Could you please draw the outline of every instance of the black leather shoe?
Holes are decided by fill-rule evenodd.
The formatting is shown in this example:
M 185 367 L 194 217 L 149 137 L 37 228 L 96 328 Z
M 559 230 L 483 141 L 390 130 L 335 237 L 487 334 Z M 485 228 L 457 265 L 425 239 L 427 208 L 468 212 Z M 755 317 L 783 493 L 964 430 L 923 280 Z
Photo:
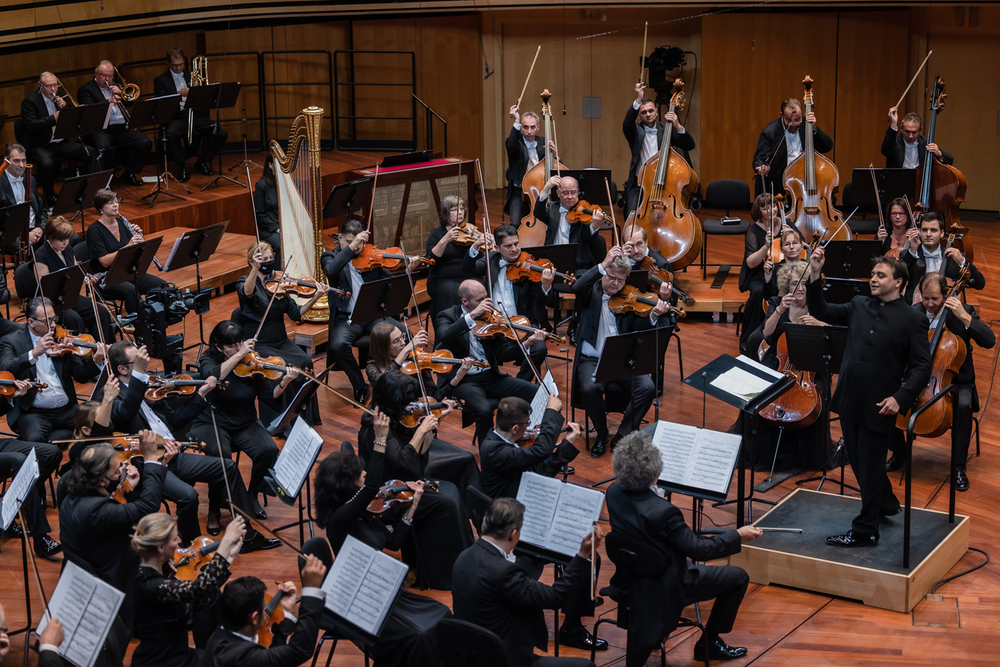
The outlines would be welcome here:
M 897 506 L 896 508 L 891 510 L 885 511 L 880 511 L 880 517 L 889 517 L 894 516 L 900 514 L 903 510 L 902 506 Z
M 209 176 L 213 175 L 214 173 L 210 164 L 205 162 L 199 161 L 195 163 L 194 167 L 197 172 L 204 175 Z
M 589 651 L 594 649 L 599 651 L 608 649 L 608 642 L 602 639 L 595 639 L 593 635 L 584 627 L 580 627 L 579 629 L 569 632 L 561 630 L 559 634 L 559 644 Z
M 609 451 L 613 452 L 623 437 L 621 434 L 616 433 L 616 435 L 611 438 L 608 443 L 608 447 Z
M 132 174 L 123 174 L 119 179 L 120 183 L 131 186 L 140 186 L 144 184 L 136 175 Z
M 844 534 L 828 537 L 826 541 L 829 545 L 841 547 L 868 547 L 877 545 L 879 539 L 878 535 L 856 532 L 853 529 Z
M 177 175 L 177 180 L 181 183 L 187 182 L 190 178 L 190 172 L 186 166 L 184 164 L 178 168 Z
M 46 535 L 34 538 L 34 549 L 37 556 L 50 560 L 59 560 L 54 558 L 58 554 L 63 550 L 60 544 Z
M 599 458 L 603 456 L 606 452 L 605 438 L 599 438 L 595 444 L 591 447 L 590 454 L 592 458 Z
M 884 468 L 885 472 L 892 472 L 900 469 L 906 464 L 905 456 L 901 453 L 893 453 L 889 460 L 885 464 Z
M 966 473 L 966 469 L 960 466 L 956 468 L 955 475 L 956 480 L 955 482 L 956 490 L 963 492 L 968 490 L 970 486 L 969 480 Z
M 727 645 L 720 637 L 717 637 L 714 642 L 709 642 L 708 655 L 708 660 L 726 660 L 744 657 L 747 653 L 746 647 L 736 647 Z M 695 645 L 694 652 L 694 659 L 697 663 L 705 661 L 705 641 L 700 641 Z
M 245 554 L 257 551 L 273 549 L 281 545 L 280 540 L 268 538 L 264 537 L 260 532 L 256 532 L 252 538 L 243 542 L 240 553 Z
M 5 530 L 4 535 L 5 538 L 21 538 L 23 535 L 23 531 L 16 521 L 11 523 L 10 527 Z
M 575 474 L 575 469 L 573 466 L 565 465 L 560 468 L 559 473 L 569 475 Z
M 355 390 L 354 395 L 355 401 L 363 405 L 367 405 L 369 399 L 371 395 L 371 386 L 366 384 L 361 389 Z
M 206 522 L 206 531 L 212 536 L 216 536 L 221 532 L 220 519 L 220 512 L 217 510 L 209 509 Z

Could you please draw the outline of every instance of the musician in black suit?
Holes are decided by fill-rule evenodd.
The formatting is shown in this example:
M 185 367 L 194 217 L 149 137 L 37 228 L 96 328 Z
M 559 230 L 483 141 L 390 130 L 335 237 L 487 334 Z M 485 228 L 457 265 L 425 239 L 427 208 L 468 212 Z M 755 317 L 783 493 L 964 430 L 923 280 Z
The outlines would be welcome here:
M 730 556 L 740 551 L 742 542 L 752 541 L 764 534 L 760 529 L 750 525 L 709 535 L 698 535 L 686 525 L 680 510 L 664 497 L 662 490 L 655 486 L 662 470 L 662 457 L 648 433 L 636 432 L 621 441 L 613 455 L 613 469 L 617 479 L 608 490 L 606 500 L 613 534 L 634 542 L 647 544 L 662 554 L 667 566 L 658 577 L 643 578 L 632 582 L 632 609 L 630 613 L 626 667 L 643 666 L 652 650 L 675 629 L 684 607 L 699 601 L 715 600 L 705 626 L 710 660 L 722 660 L 743 657 L 747 652 L 746 648 L 729 646 L 719 635 L 731 632 L 749 581 L 747 573 L 740 567 L 698 565 L 689 561 L 707 561 Z M 705 659 L 705 637 L 695 645 L 694 660 L 699 663 Z
M 539 162 L 544 162 L 545 156 L 546 137 L 537 135 L 540 120 L 538 115 L 534 112 L 519 113 L 519 108 L 516 104 L 511 106 L 509 113 L 514 122 L 505 144 L 508 160 L 506 175 L 508 189 L 503 212 L 509 216 L 511 226 L 519 227 L 523 217 L 529 213 L 529 203 L 523 200 L 522 181 L 527 171 Z M 550 149 L 555 153 L 554 143 L 549 142 Z
M 595 212 L 589 225 L 585 223 L 572 224 L 566 220 L 566 213 L 574 209 L 580 199 L 579 185 L 575 178 L 569 177 L 552 176 L 546 183 L 540 194 L 533 214 L 547 226 L 545 246 L 572 244 L 578 244 L 575 270 L 578 275 L 603 260 L 607 251 L 605 240 L 599 233 L 605 215 L 599 210 Z M 555 187 L 558 201 L 549 201 L 549 195 Z
M 489 277 L 493 282 L 492 289 L 493 301 L 503 314 L 512 317 L 519 315 L 527 317 L 534 330 L 523 342 L 523 347 L 515 341 L 504 339 L 497 343 L 496 351 L 498 363 L 513 361 L 521 365 L 517 377 L 531 382 L 535 376 L 530 365 L 526 363 L 523 350 L 526 349 L 536 372 L 541 373 L 547 355 L 546 338 L 542 323 L 547 321 L 546 303 L 552 292 L 554 273 L 547 269 L 542 272 L 540 284 L 529 280 L 511 281 L 506 274 L 506 267 L 517 262 L 521 252 L 517 231 L 512 225 L 500 225 L 493 233 L 497 249 L 489 253 Z M 479 238 L 470 248 L 463 261 L 463 271 L 470 276 L 487 278 L 487 256 L 480 252 L 486 241 Z
M 228 583 L 223 591 L 219 604 L 223 623 L 213 634 L 206 648 L 203 663 L 207 667 L 296 667 L 309 659 L 315 647 L 324 607 L 325 593 L 322 588 L 326 568 L 316 556 L 309 555 L 301 572 L 301 602 L 293 633 L 285 643 L 265 648 L 255 641 L 256 634 L 268 619 L 264 614 L 264 597 L 267 587 L 261 580 L 251 576 L 241 577 Z
M 802 122 L 802 106 L 798 99 L 785 99 L 781 105 L 781 116 L 768 124 L 760 133 L 753 160 L 753 169 L 759 175 L 755 180 L 755 196 L 764 193 L 784 191 L 783 176 L 786 167 L 804 151 L 806 123 Z M 827 154 L 833 147 L 833 140 L 817 126 L 815 113 L 811 112 L 806 118 L 806 122 L 813 124 L 813 138 L 815 151 Z
M 351 262 L 369 241 L 371 234 L 356 220 L 348 220 L 339 231 L 339 247 L 332 251 L 326 251 L 321 256 L 321 266 L 330 286 L 339 288 L 349 293 L 349 299 L 332 293 L 328 298 L 330 308 L 329 331 L 329 352 L 351 382 L 356 402 L 367 403 L 371 393 L 371 387 L 365 383 L 364 377 L 352 349 L 356 341 L 364 335 L 369 335 L 376 323 L 384 320 L 374 320 L 362 323 L 353 323 L 351 319 L 362 284 L 390 277 L 392 273 L 382 268 L 376 268 L 360 273 Z M 383 319 L 404 332 L 403 325 L 393 318 L 387 317 Z
M 499 369 L 498 346 L 494 340 L 479 340 L 471 330 L 478 325 L 476 320 L 489 310 L 494 309 L 493 301 L 487 297 L 486 290 L 479 281 L 470 279 L 463 282 L 458 289 L 463 303 L 442 311 L 435 325 L 436 339 L 436 349 L 448 349 L 457 360 L 471 357 L 474 361 L 489 363 L 489 368 L 472 367 L 459 384 L 451 389 L 452 395 L 465 401 L 465 410 L 476 423 L 475 441 L 481 443 L 493 425 L 493 408 L 491 400 L 498 400 L 510 396 L 515 396 L 530 402 L 536 392 L 535 385 L 527 381 L 504 374 Z M 454 372 L 439 377 L 439 385 L 450 381 Z
M 562 608 L 586 582 L 590 574 L 590 558 L 594 550 L 591 532 L 583 539 L 579 552 L 551 587 L 540 583 L 515 562 L 514 549 L 519 541 L 523 522 L 524 506 L 513 498 L 497 498 L 490 505 L 483 522 L 480 539 L 461 554 L 453 569 L 453 612 L 457 619 L 473 623 L 496 633 L 505 647 L 510 664 L 535 667 L 593 667 L 593 662 L 583 658 L 561 658 L 536 656 L 532 648 L 548 649 L 548 633 L 543 614 L 544 609 Z M 597 546 L 603 534 L 597 527 Z
M 814 317 L 830 325 L 848 325 L 848 340 L 830 408 L 840 414 L 843 437 L 853 471 L 861 489 L 862 508 L 848 533 L 827 537 L 828 544 L 845 547 L 875 546 L 878 542 L 880 517 L 892 516 L 901 510 L 884 470 L 888 440 L 894 428 L 897 413 L 909 411 L 930 377 L 931 359 L 927 343 L 928 321 L 899 297 L 908 279 L 906 265 L 893 257 L 875 258 L 870 281 L 871 297 L 857 296 L 847 304 L 828 304 L 824 297 L 821 275 L 826 253 L 818 247 L 811 256 L 811 270 L 807 291 L 808 312 Z
M 141 186 L 142 182 L 138 177 L 151 151 L 152 143 L 146 135 L 136 129 L 130 128 L 123 108 L 133 105 L 122 98 L 122 91 L 115 83 L 114 65 L 110 61 L 102 60 L 95 69 L 95 78 L 78 88 L 77 99 L 80 104 L 86 105 L 110 102 L 110 107 L 107 128 L 97 132 L 89 141 L 98 149 L 97 159 L 100 170 L 114 169 L 115 163 L 114 157 L 109 149 L 125 150 L 129 155 L 119 180 L 128 185 Z
M 85 360 L 73 354 L 51 357 L 45 352 L 54 346 L 55 313 L 48 298 L 36 297 L 29 301 L 25 309 L 27 324 L 23 328 L 0 339 L 0 370 L 11 372 L 16 379 L 37 380 L 49 386 L 41 390 L 32 389 L 15 401 L 15 409 L 8 419 L 10 426 L 18 432 L 22 440 L 33 442 L 46 442 L 54 429 L 74 430 L 73 415 L 78 402 L 74 380 L 83 383 L 93 381 L 100 371 L 97 365 L 103 365 L 105 352 L 103 344 L 97 343 L 92 359 Z
M 669 111 L 663 117 L 664 122 L 657 121 L 657 108 L 654 100 L 644 97 L 645 84 L 640 82 L 635 85 L 636 99 L 626 112 L 623 124 L 623 132 L 630 148 L 631 154 L 628 179 L 625 186 L 626 216 L 637 207 L 640 192 L 639 173 L 648 160 L 659 154 L 662 145 L 665 129 L 665 122 L 672 125 L 670 140 L 672 146 L 681 151 L 686 161 L 690 164 L 689 151 L 695 150 L 695 141 L 679 121 L 675 112 Z
M 945 250 L 942 243 L 945 237 L 944 222 L 940 214 L 933 212 L 925 212 L 920 221 L 919 235 L 908 232 L 908 250 L 900 252 L 900 258 L 908 268 L 909 280 L 904 296 L 908 303 L 918 303 L 921 299 L 919 288 L 925 274 L 935 272 L 941 273 L 948 279 L 955 280 L 959 275 L 963 266 L 967 264 L 970 274 L 966 287 L 979 290 L 985 288 L 985 278 L 971 262 L 967 262 L 966 258 L 958 248 L 953 246 Z
M 21 128 L 18 139 L 26 148 L 28 160 L 35 166 L 38 183 L 42 186 L 47 203 L 54 204 L 56 200 L 54 184 L 60 164 L 67 160 L 79 160 L 84 174 L 96 170 L 96 152 L 81 143 L 68 139 L 53 139 L 60 110 L 65 107 L 66 101 L 57 94 L 59 83 L 57 77 L 50 72 L 43 72 L 40 76 L 38 89 L 27 96 L 21 103 Z
M 953 156 L 939 148 L 936 143 L 928 144 L 925 136 L 920 134 L 922 123 L 920 115 L 913 112 L 908 113 L 903 117 L 901 131 L 898 122 L 898 107 L 891 107 L 888 113 L 889 125 L 881 146 L 881 154 L 886 157 L 886 168 L 903 168 L 912 169 L 922 165 L 926 152 L 932 153 L 944 164 L 949 165 L 953 164 Z
M 154 79 L 154 93 L 157 97 L 175 94 L 181 95 L 180 109 L 177 114 L 166 126 L 166 148 L 169 159 L 179 168 L 177 177 L 180 182 L 186 182 L 190 177 L 190 173 L 186 166 L 186 155 L 180 139 L 188 134 L 189 111 L 185 107 L 189 90 L 192 85 L 190 73 L 186 70 L 187 60 L 181 48 L 171 48 L 166 55 L 168 70 Z M 225 144 L 228 137 L 226 131 L 207 116 L 197 110 L 193 114 L 193 135 L 201 138 L 201 143 L 194 169 L 203 175 L 210 175 L 214 173 L 211 164 L 217 154 Z
M 674 324 L 671 318 L 666 316 L 670 308 L 669 303 L 660 299 L 648 317 L 638 317 L 635 313 L 613 314 L 608 305 L 608 300 L 623 289 L 632 266 L 618 246 L 611 249 L 601 264 L 591 269 L 578 280 L 573 288 L 581 315 L 574 368 L 575 376 L 574 387 L 580 392 L 582 404 L 595 428 L 598 440 L 591 450 L 591 456 L 597 458 L 604 455 L 607 448 L 613 449 L 620 439 L 638 428 L 655 395 L 656 385 L 649 374 L 637 375 L 634 379 L 624 378 L 614 383 L 628 393 L 630 399 L 615 437 L 609 440 L 605 398 L 606 385 L 593 380 L 606 337 L 657 327 L 666 328 Z M 671 332 L 666 329 L 661 335 L 666 336 Z
M 270 244 L 278 263 L 284 261 L 281 251 L 281 239 L 279 219 L 279 207 L 274 168 L 274 162 L 272 154 L 268 152 L 265 158 L 262 176 L 255 184 L 253 197 L 259 240 Z M 278 271 L 283 267 L 277 266 Z
M 28 242 L 34 246 L 40 239 L 48 220 L 47 207 L 43 205 L 35 187 L 30 187 L 30 192 L 25 191 L 25 174 L 27 162 L 25 149 L 22 145 L 15 143 L 7 146 L 4 159 L 7 165 L 3 178 L 0 178 L 0 207 L 7 207 L 29 201 L 28 197 L 30 194 L 29 219 L 29 235 Z M 8 250 L 13 247 L 10 239 L 5 239 Z
M 630 262 L 633 271 L 640 270 L 642 261 L 647 257 L 651 258 L 655 263 L 656 268 L 668 271 L 672 276 L 673 270 L 671 263 L 657 251 L 649 247 L 647 243 L 648 236 L 646 230 L 641 227 L 634 227 L 631 238 L 624 243 L 622 247 L 623 252 Z M 658 288 L 660 298 L 672 304 L 676 304 L 676 297 L 672 292 L 673 282 L 661 282 Z M 651 280 L 647 280 L 648 284 L 652 285 Z

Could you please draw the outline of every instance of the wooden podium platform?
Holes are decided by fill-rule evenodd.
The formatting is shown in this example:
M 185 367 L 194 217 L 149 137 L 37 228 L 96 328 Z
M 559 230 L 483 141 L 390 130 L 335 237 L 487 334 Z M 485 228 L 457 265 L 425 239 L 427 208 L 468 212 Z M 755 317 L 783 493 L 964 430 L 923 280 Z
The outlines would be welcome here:
M 866 605 L 908 613 L 963 556 L 968 551 L 970 524 L 970 517 L 956 515 L 955 523 L 949 525 L 947 513 L 913 508 L 911 519 L 911 568 L 902 568 L 902 514 L 882 519 L 880 542 L 876 547 L 846 549 L 827 545 L 826 536 L 847 532 L 862 503 L 857 498 L 797 489 L 754 524 L 759 527 L 802 528 L 802 534 L 768 533 L 754 542 L 743 545 L 741 552 L 730 558 L 730 564 L 744 567 L 753 583 L 781 585 L 858 600 Z

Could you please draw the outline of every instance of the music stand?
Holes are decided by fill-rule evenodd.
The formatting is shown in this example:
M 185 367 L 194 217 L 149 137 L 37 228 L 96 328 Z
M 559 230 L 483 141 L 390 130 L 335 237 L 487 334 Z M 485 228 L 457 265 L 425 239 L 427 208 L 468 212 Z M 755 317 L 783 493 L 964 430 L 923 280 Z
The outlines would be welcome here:
M 181 183 L 167 170 L 165 144 L 167 140 L 165 127 L 178 115 L 180 104 L 180 95 L 173 94 L 164 96 L 147 98 L 138 101 L 133 109 L 130 117 L 129 128 L 134 129 L 150 126 L 155 126 L 153 135 L 161 138 L 157 143 L 157 154 L 155 161 L 157 172 L 157 180 L 155 185 L 148 194 L 142 197 L 143 201 L 152 197 L 148 208 L 153 208 L 160 193 L 185 202 L 186 198 L 174 194 L 169 191 L 169 179 Z M 190 195 L 192 190 L 184 186 Z
M 89 265 L 89 260 L 45 274 L 39 282 L 40 293 L 51 300 L 54 311 L 57 315 L 68 309 L 73 309 L 80 294 L 86 272 Z
M 856 205 L 861 205 L 875 210 L 879 201 L 883 204 L 897 198 L 907 197 L 912 201 L 916 200 L 917 187 L 916 170 L 899 168 L 872 169 L 868 168 L 855 168 L 852 173 L 852 190 L 851 194 L 852 202 Z M 876 184 L 878 189 L 878 199 L 876 199 Z M 873 172 L 875 182 L 873 184 Z
M 611 169 L 594 169 L 572 170 L 563 169 L 560 174 L 564 177 L 568 176 L 577 180 L 579 187 L 579 198 L 584 199 L 592 205 L 604 207 L 604 210 L 608 210 L 612 203 L 608 199 L 608 191 L 613 181 Z M 610 225 L 610 214 L 607 221 Z M 608 185 L 604 184 L 606 178 Z
M 828 277 L 857 279 L 866 281 L 870 279 L 873 259 L 882 255 L 882 242 L 875 240 L 853 240 L 849 241 L 830 241 L 824 246 L 826 255 L 825 266 L 825 272 Z
M 273 420 L 267 428 L 268 433 L 273 436 L 277 433 L 281 433 L 301 414 L 307 410 L 318 389 L 318 383 L 309 381 L 302 384 L 293 399 L 283 412 Z M 317 376 L 318 380 L 325 381 L 331 369 L 327 368 Z
M 576 269 L 576 261 L 578 249 L 578 244 L 570 243 L 571 244 L 538 246 L 529 248 L 521 248 L 526 252 L 537 259 L 546 259 L 552 262 L 556 270 L 563 273 L 573 273 Z
M 200 266 L 200 262 L 208 260 L 217 249 L 228 225 L 229 220 L 204 228 L 187 231 L 175 241 L 164 267 L 165 272 L 185 268 L 193 264 L 196 268 L 196 282 L 198 293 L 202 288 Z M 208 344 L 204 341 L 203 314 L 199 312 L 199 358 L 203 347 Z M 183 350 L 191 349 L 196 345 L 192 344 Z
M 834 278 L 827 278 L 824 290 L 824 297 L 827 302 L 833 304 L 841 304 L 850 302 L 856 296 L 871 296 L 869 280 L 844 279 Z
M 162 243 L 162 237 L 158 237 L 132 246 L 126 246 L 119 249 L 102 282 L 102 288 L 112 287 L 127 282 L 131 282 L 135 285 L 138 279 L 146 274 L 158 248 Z
M 210 109 L 215 109 L 215 127 L 213 135 L 219 126 L 219 111 L 223 108 L 231 108 L 235 107 L 241 88 L 241 83 L 237 82 L 220 83 L 190 87 L 185 108 L 208 115 Z M 207 184 L 201 188 L 201 192 L 221 180 L 228 181 L 241 187 L 248 187 L 236 180 L 222 174 L 221 150 L 217 153 L 219 174 Z M 192 116 L 191 122 L 195 121 Z
M 73 212 L 70 222 L 74 221 L 78 216 L 81 220 L 81 235 L 85 238 L 86 229 L 85 222 L 85 211 L 89 201 L 92 205 L 94 196 L 98 190 L 109 187 L 114 174 L 113 169 L 65 179 L 51 214 L 53 216 L 67 214 Z
M 395 276 L 388 278 L 363 283 L 357 297 L 354 310 L 349 321 L 353 325 L 387 318 L 404 312 L 407 308 L 412 297 L 407 278 L 403 276 Z
M 352 219 L 363 219 L 367 217 L 366 210 L 371 200 L 374 178 L 364 178 L 337 185 L 333 187 L 323 207 L 323 219 L 336 218 L 342 215 L 345 221 Z
M 426 150 L 409 152 L 384 156 L 379 168 L 398 167 L 430 161 L 434 158 L 433 150 L 429 149 L 424 149 Z

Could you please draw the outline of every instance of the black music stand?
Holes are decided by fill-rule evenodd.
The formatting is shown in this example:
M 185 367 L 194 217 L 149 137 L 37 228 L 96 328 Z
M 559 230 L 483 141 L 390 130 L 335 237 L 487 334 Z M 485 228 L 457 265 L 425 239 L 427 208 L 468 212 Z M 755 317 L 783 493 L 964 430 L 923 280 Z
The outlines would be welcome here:
M 847 342 L 848 327 L 838 326 L 816 326 L 788 323 L 785 330 L 789 361 L 799 371 L 823 373 L 825 379 L 821 393 L 823 404 L 822 412 L 824 445 L 830 441 L 830 418 L 829 414 L 830 392 L 833 376 L 839 372 Z M 860 489 L 844 482 L 844 465 L 843 458 L 840 454 L 842 445 L 838 444 L 835 454 L 840 463 L 840 494 L 843 495 L 845 486 L 860 493 Z M 796 481 L 797 487 L 815 480 L 820 482 L 816 490 L 820 492 L 826 480 L 830 479 L 825 466 L 820 476 Z
M 363 283 L 356 300 L 355 307 L 350 319 L 351 324 L 359 324 L 388 318 L 405 312 L 412 297 L 408 279 L 403 275 Z
M 23 229 L 29 224 L 30 216 L 30 202 L 22 202 L 11 206 L 0 208 L 0 248 L 2 248 L 0 263 L 4 272 L 6 272 L 6 255 L 18 255 L 20 248 L 20 237 Z
M 188 231 L 176 240 L 163 270 L 167 272 L 195 265 L 197 290 L 200 294 L 202 288 L 200 268 L 200 262 L 208 260 L 217 249 L 230 221 L 226 221 L 207 227 Z M 208 344 L 204 341 L 203 314 L 199 312 L 199 358 L 203 347 Z M 183 350 L 192 349 L 196 344 L 191 344 Z
M 862 206 L 869 210 L 876 210 L 879 202 L 884 204 L 896 198 L 908 197 L 910 201 L 915 201 L 918 188 L 915 169 L 889 168 L 881 169 L 855 168 L 852 173 L 852 189 L 851 196 L 853 204 Z M 878 189 L 878 199 L 876 199 L 876 185 Z
M 856 296 L 871 296 L 869 280 L 851 279 L 826 278 L 824 289 L 824 297 L 827 302 L 833 304 L 841 304 L 850 302 Z
M 323 208 L 323 218 L 338 218 L 342 215 L 345 222 L 351 219 L 365 219 L 367 215 L 366 211 L 371 202 L 374 179 L 370 177 L 356 180 L 334 186 L 329 195 Z
M 74 308 L 79 297 L 85 274 L 89 265 L 89 260 L 45 274 L 39 282 L 39 291 L 51 300 L 54 312 L 59 315 L 65 310 Z
M 129 126 L 131 130 L 149 126 L 155 126 L 154 136 L 159 137 L 157 144 L 157 154 L 155 160 L 157 172 L 157 179 L 156 184 L 148 194 L 142 197 L 143 202 L 150 197 L 149 209 L 155 205 L 157 197 L 161 194 L 186 202 L 186 198 L 174 194 L 169 191 L 169 180 L 172 179 L 179 184 L 181 183 L 167 170 L 165 145 L 166 141 L 166 127 L 176 116 L 179 111 L 180 103 L 180 95 L 173 94 L 164 96 L 147 98 L 138 101 L 132 111 Z M 191 195 L 191 190 L 185 185 L 187 192 Z
M 421 151 L 415 151 L 398 154 L 387 155 L 383 157 L 380 168 L 397 167 L 420 163 L 430 161 L 435 157 L 432 149 L 426 149 Z
M 318 389 L 318 384 L 314 382 L 305 382 L 299 388 L 294 398 L 282 413 L 275 418 L 267 428 L 269 434 L 273 435 L 281 433 L 293 423 L 296 418 L 307 410 Z M 325 381 L 331 369 L 327 368 L 316 377 L 320 381 Z
M 52 210 L 51 216 L 68 214 L 72 212 L 71 223 L 78 217 L 81 219 L 81 235 L 85 238 L 86 231 L 85 218 L 85 211 L 93 202 L 94 196 L 98 190 L 109 187 L 114 174 L 113 169 L 100 172 L 64 179 L 57 201 Z
M 138 279 L 146 274 L 158 248 L 162 243 L 162 237 L 158 237 L 132 246 L 126 246 L 119 249 L 101 284 L 103 288 L 112 287 L 127 282 L 131 282 L 136 285 Z
M 521 249 L 537 259 L 546 259 L 552 262 L 556 270 L 563 273 L 573 273 L 576 269 L 576 261 L 578 248 L 578 244 L 570 243 L 571 244 L 544 246 L 539 246 Z
M 201 86 L 190 87 L 185 108 L 208 115 L 210 109 L 215 109 L 215 127 L 213 134 L 220 125 L 219 116 L 220 109 L 235 107 L 241 88 L 241 82 L 222 82 Z M 222 174 L 221 150 L 217 154 L 219 174 L 207 184 L 200 189 L 202 191 L 222 180 L 228 181 L 241 187 L 248 187 L 237 180 Z
M 595 169 L 571 170 L 563 169 L 560 174 L 564 177 L 568 176 L 577 180 L 579 187 L 579 198 L 595 206 L 603 207 L 606 212 L 612 203 L 608 199 L 608 191 L 613 182 L 611 169 Z M 606 222 L 611 223 L 609 214 Z M 606 186 L 605 179 L 608 181 Z
M 788 390 L 797 380 L 784 375 L 779 378 L 759 367 L 728 355 L 722 355 L 683 380 L 684 382 L 708 395 L 740 409 L 743 419 L 752 418 L 753 424 L 749 456 L 753 457 L 756 446 L 758 412 Z M 747 399 L 728 392 L 711 384 L 717 378 L 733 368 L 739 368 L 771 384 L 752 398 Z M 737 528 L 743 526 L 746 522 L 745 506 L 749 508 L 751 523 L 753 501 L 774 505 L 774 502 L 754 497 L 754 471 L 751 465 L 750 493 L 746 496 L 746 463 L 747 457 L 742 451 L 738 457 L 739 471 L 737 483 Z M 703 397 L 703 427 L 704 429 L 706 405 Z M 734 501 L 725 501 L 715 506 Z
M 850 241 L 830 241 L 824 246 L 826 257 L 824 266 L 826 275 L 830 277 L 869 280 L 871 276 L 872 260 L 882 255 L 882 242 L 875 240 L 852 240 Z

